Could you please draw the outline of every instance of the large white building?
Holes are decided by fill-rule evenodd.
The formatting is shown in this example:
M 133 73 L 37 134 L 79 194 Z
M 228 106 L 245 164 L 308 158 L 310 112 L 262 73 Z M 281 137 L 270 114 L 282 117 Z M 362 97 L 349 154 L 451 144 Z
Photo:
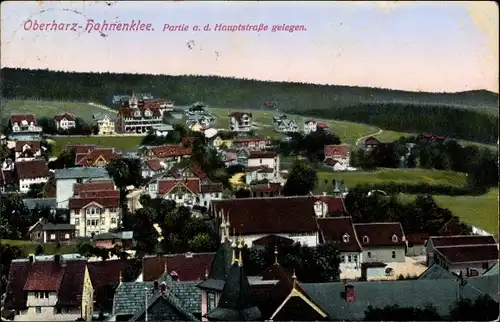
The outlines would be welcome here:
M 47 165 L 43 159 L 36 159 L 36 160 L 16 162 L 14 167 L 19 181 L 19 191 L 22 193 L 27 193 L 30 189 L 31 185 L 35 184 L 39 184 L 46 183 L 49 179 L 50 174 Z
M 129 101 L 124 104 L 124 107 L 120 108 L 118 112 L 115 124 L 118 133 L 145 133 L 153 127 L 163 125 L 163 113 L 165 109 L 166 100 L 151 100 L 147 101 L 138 99 L 134 94 Z
M 279 156 L 275 151 L 251 151 L 247 159 L 247 163 L 245 169 L 245 180 L 246 184 L 249 184 L 253 181 L 260 181 L 266 179 L 272 181 L 278 178 L 279 174 L 279 165 L 280 161 Z
M 252 118 L 252 113 L 238 112 L 233 112 L 228 115 L 229 121 L 229 130 L 235 132 L 248 132 L 253 129 L 252 128 L 253 123 Z

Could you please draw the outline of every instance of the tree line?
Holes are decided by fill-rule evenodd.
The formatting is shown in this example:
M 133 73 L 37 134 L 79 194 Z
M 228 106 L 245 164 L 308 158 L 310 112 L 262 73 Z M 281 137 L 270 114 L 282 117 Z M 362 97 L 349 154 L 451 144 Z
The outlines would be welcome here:
M 451 106 L 402 103 L 371 103 L 367 104 L 355 104 L 351 106 L 334 109 L 328 109 L 294 110 L 293 113 L 311 116 L 343 120 L 374 125 L 387 130 L 415 133 L 428 132 L 438 135 L 491 144 L 495 144 L 498 139 L 498 126 L 499 120 L 498 116 L 478 109 L 470 109 Z

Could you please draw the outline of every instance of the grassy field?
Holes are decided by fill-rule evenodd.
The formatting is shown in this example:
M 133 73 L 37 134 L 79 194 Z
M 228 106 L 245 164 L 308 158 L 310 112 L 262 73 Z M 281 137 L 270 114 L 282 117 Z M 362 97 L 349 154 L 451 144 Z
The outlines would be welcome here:
M 2 240 L 2 243 L 8 244 L 10 245 L 19 247 L 23 252 L 23 256 L 27 257 L 31 254 L 35 254 L 36 247 L 41 244 L 25 240 Z M 75 246 L 63 245 L 57 250 L 56 244 L 42 244 L 44 251 L 44 255 L 65 254 L 76 253 Z
M 451 210 L 453 214 L 461 218 L 465 222 L 485 230 L 492 234 L 498 235 L 498 220 L 499 202 L 498 197 L 500 189 L 496 188 L 490 190 L 487 194 L 476 196 L 451 196 L 437 195 L 433 196 L 441 207 Z M 415 197 L 412 195 L 402 195 L 406 200 L 410 200 Z
M 273 112 L 268 112 L 257 110 L 249 110 L 218 108 L 210 108 L 208 111 L 218 117 L 215 126 L 219 128 L 228 128 L 228 114 L 231 112 L 236 111 L 252 113 L 254 122 L 258 123 L 260 129 L 256 131 L 259 135 L 274 137 L 281 137 L 282 135 L 274 131 L 272 120 L 273 116 L 279 115 L 281 113 Z M 318 121 L 324 121 L 328 123 L 332 131 L 340 138 L 343 143 L 354 144 L 358 138 L 378 131 L 377 127 L 362 124 L 349 122 L 329 120 L 315 119 Z M 311 117 L 307 117 L 287 114 L 288 118 L 295 120 L 302 131 L 304 122 Z
M 93 144 L 104 147 L 113 147 L 118 150 L 128 152 L 132 151 L 136 151 L 141 142 L 143 137 L 139 136 L 111 136 L 107 137 L 99 136 L 74 136 L 70 137 L 54 137 L 50 139 L 55 142 L 52 149 L 52 154 L 57 157 L 67 144 Z
M 397 132 L 393 131 L 383 130 L 384 131 L 380 134 L 379 134 L 373 136 L 382 142 L 392 142 L 398 139 L 402 136 L 409 136 L 414 134 L 402 132 Z
M 372 172 L 359 171 L 353 172 L 318 172 L 318 177 L 317 192 L 321 192 L 325 189 L 331 187 L 332 179 L 343 180 L 346 187 L 351 188 L 359 184 L 377 184 L 393 182 L 403 184 L 412 184 L 422 182 L 430 184 L 442 184 L 460 187 L 466 183 L 466 176 L 462 173 L 447 171 L 419 169 L 379 169 Z M 325 180 L 328 180 L 329 184 L 325 185 Z
M 86 121 L 90 121 L 94 113 L 101 113 L 106 112 L 102 109 L 85 103 L 65 102 L 38 101 L 20 100 L 9 100 L 6 105 L 2 117 L 8 117 L 14 113 L 30 113 L 35 114 L 36 117 L 44 117 L 42 116 L 52 117 L 65 112 L 72 113 Z

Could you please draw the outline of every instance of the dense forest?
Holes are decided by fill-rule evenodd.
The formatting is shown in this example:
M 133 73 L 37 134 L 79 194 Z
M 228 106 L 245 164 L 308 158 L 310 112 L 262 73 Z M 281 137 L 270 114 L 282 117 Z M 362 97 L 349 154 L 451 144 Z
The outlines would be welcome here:
M 282 111 L 295 112 L 371 124 L 387 129 L 398 131 L 433 132 L 454 137 L 489 143 L 496 142 L 498 130 L 498 116 L 489 115 L 480 110 L 498 108 L 498 94 L 483 90 L 454 93 L 434 93 L 402 91 L 376 88 L 282 82 L 273 82 L 213 76 L 180 76 L 133 74 L 95 73 L 79 73 L 59 71 L 1 68 L 2 97 L 9 99 L 28 99 L 82 101 L 93 101 L 106 104 L 110 103 L 113 95 L 129 94 L 134 91 L 150 93 L 157 97 L 174 100 L 178 106 L 198 101 L 202 101 L 214 107 L 247 108 L 263 108 L 264 102 L 273 102 Z

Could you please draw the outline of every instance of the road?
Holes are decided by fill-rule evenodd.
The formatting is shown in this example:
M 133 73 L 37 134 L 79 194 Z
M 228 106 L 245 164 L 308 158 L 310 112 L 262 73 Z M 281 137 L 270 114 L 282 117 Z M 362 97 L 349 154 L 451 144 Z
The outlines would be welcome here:
M 92 106 L 100 108 L 107 112 L 114 113 L 118 112 L 117 111 L 103 105 L 91 102 L 87 103 Z
M 384 130 L 380 129 L 378 131 L 361 137 L 356 140 L 355 145 L 356 146 L 358 146 L 361 140 L 365 139 L 371 136 L 379 135 L 383 133 L 383 131 Z

